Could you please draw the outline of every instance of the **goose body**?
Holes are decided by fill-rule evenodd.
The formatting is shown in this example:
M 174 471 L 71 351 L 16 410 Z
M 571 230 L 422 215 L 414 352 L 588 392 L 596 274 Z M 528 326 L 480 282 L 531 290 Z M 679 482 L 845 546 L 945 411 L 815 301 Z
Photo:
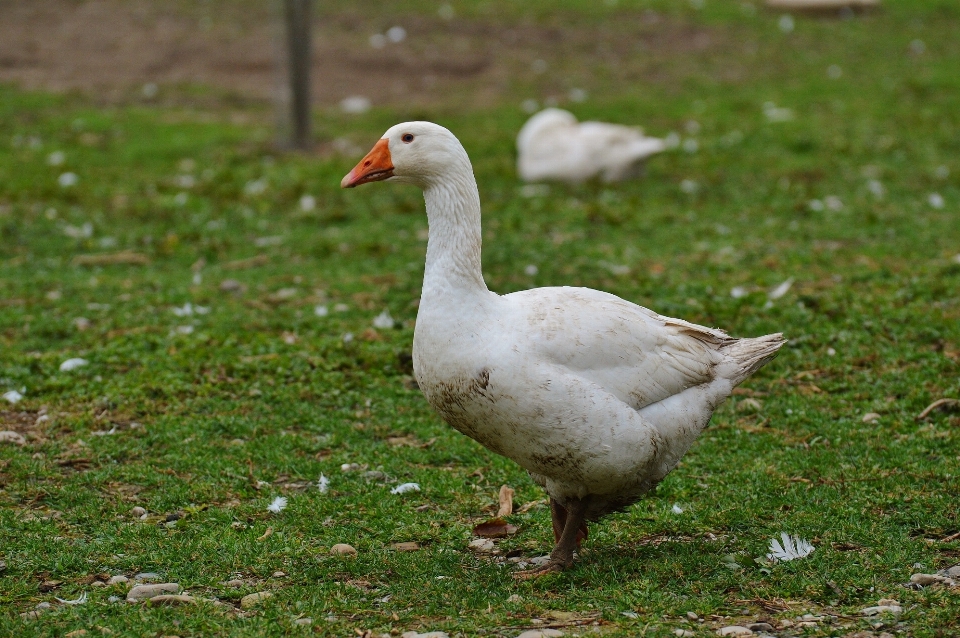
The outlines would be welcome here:
M 517 138 L 518 160 L 517 164 L 519 176 L 526 181 L 553 180 L 579 182 L 598 177 L 608 182 L 618 181 L 636 176 L 642 171 L 643 163 L 647 158 L 666 149 L 666 143 L 660 139 L 645 136 L 640 128 L 600 122 L 578 122 L 574 115 L 562 109 L 548 108 L 533 115 L 522 127 Z
M 411 122 L 392 127 L 341 184 L 348 187 L 380 179 L 415 184 L 424 190 L 429 226 L 426 267 L 413 344 L 413 363 L 417 381 L 429 403 L 447 423 L 492 451 L 516 461 L 549 493 L 557 545 L 544 571 L 570 566 L 575 545 L 586 533 L 585 522 L 630 505 L 666 476 L 705 428 L 715 410 L 745 378 L 773 357 L 784 342 L 779 333 L 753 339 L 733 339 L 722 331 L 662 316 L 608 293 L 585 288 L 557 287 L 533 289 L 501 296 L 486 289 L 480 266 L 480 205 L 476 182 L 466 152 L 450 131 L 429 122 Z

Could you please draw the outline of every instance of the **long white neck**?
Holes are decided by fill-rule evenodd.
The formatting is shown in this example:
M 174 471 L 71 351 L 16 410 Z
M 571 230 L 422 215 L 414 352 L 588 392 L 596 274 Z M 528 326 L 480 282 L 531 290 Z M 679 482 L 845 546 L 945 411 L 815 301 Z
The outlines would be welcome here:
M 444 178 L 424 189 L 424 195 L 429 227 L 429 232 L 423 290 L 423 295 L 457 296 L 489 292 L 482 277 L 481 256 L 481 215 L 479 194 L 472 170 L 468 165 L 444 174 Z

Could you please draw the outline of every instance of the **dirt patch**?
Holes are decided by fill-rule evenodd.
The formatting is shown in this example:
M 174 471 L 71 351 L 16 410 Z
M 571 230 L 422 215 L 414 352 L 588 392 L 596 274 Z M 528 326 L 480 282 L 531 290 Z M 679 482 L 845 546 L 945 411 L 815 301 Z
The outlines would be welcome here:
M 435 15 L 412 15 L 396 20 L 407 32 L 405 40 L 376 49 L 370 43 L 370 36 L 383 30 L 383 25 L 363 13 L 323 15 L 316 22 L 312 76 L 315 103 L 332 105 L 354 94 L 366 97 L 375 105 L 418 107 L 442 105 L 477 107 L 523 96 L 563 101 L 573 88 L 594 92 L 615 86 L 618 93 L 641 92 L 644 83 L 678 83 L 688 76 L 706 74 L 719 81 L 738 79 L 741 41 L 735 34 L 680 22 L 649 11 L 585 25 L 556 19 L 556 25 L 510 24 L 461 19 L 445 20 Z M 172 0 L 32 0 L 28 2 L 0 2 L 0 82 L 17 83 L 25 88 L 58 91 L 78 90 L 110 103 L 150 97 L 152 85 L 158 86 L 157 100 L 182 99 L 190 85 L 213 87 L 229 97 L 261 101 L 274 100 L 284 83 L 277 53 L 282 50 L 278 16 L 269 8 L 273 3 L 199 4 L 192 9 Z

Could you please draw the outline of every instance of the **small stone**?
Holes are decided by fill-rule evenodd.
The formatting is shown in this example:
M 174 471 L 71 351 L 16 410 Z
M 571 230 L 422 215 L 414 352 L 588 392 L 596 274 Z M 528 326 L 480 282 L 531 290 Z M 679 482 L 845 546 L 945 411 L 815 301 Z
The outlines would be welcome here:
M 13 431 L 0 431 L 0 443 L 9 443 L 20 446 L 25 445 L 26 441 L 22 435 Z
M 229 587 L 242 587 L 246 585 L 245 581 L 238 579 L 234 579 L 227 581 L 223 582 L 222 585 Z
M 253 607 L 265 600 L 273 596 L 273 593 L 268 591 L 261 592 L 258 592 L 247 595 L 241 598 L 240 605 L 242 609 L 248 609 Z
M 129 581 L 128 577 L 121 575 L 117 575 L 111 577 L 107 582 L 108 585 L 124 584 Z
M 156 604 L 173 606 L 187 604 L 196 604 L 196 599 L 188 595 L 159 595 L 148 599 L 148 603 L 152 605 Z
M 526 631 L 518 635 L 517 638 L 556 638 L 564 635 L 563 633 L 555 629 L 547 628 L 542 628 L 544 629 L 530 630 Z
M 691 620 L 694 621 L 698 621 L 699 617 L 696 613 L 692 611 L 688 611 L 687 613 L 686 611 L 686 617 Z
M 522 597 L 516 594 L 514 594 L 509 597 L 508 596 L 507 602 L 510 603 L 519 603 L 523 601 Z
M 36 620 L 44 612 L 40 610 L 31 610 L 33 611 L 24 612 L 19 614 L 21 619 L 25 621 L 29 621 Z
M 953 584 L 953 582 L 950 578 L 934 574 L 928 574 L 918 573 L 912 575 L 910 579 L 911 583 L 922 586 L 928 586 L 938 584 Z
M 175 583 L 162 583 L 160 584 L 147 584 L 137 585 L 130 589 L 127 595 L 127 601 L 137 601 L 152 598 L 164 594 L 177 594 L 180 590 L 179 584 Z
M 796 622 L 796 626 L 801 628 L 806 627 L 816 627 L 818 626 L 816 621 L 801 621 L 797 623 Z
M 756 623 L 747 624 L 747 628 L 755 632 L 770 632 L 774 629 L 772 625 L 768 623 L 764 622 L 756 622 Z
M 868 607 L 861 610 L 861 614 L 865 616 L 874 616 L 886 613 L 898 614 L 902 612 L 902 607 L 898 605 L 877 605 L 879 606 Z
M 219 286 L 219 290 L 223 292 L 242 292 L 245 287 L 242 283 L 234 279 L 226 279 L 221 282 Z
M 495 548 L 495 543 L 489 539 L 478 538 L 471 541 L 468 546 L 469 550 L 479 553 L 492 553 Z
M 36 609 L 41 610 L 48 610 L 52 608 L 53 606 L 50 602 L 44 601 L 42 602 L 41 602 L 36 605 Z
M 446 632 L 438 631 L 428 632 L 424 633 L 420 633 L 413 631 L 409 631 L 411 632 L 406 632 L 401 635 L 401 638 L 449 638 L 449 636 Z
M 874 412 L 870 412 L 863 415 L 862 419 L 861 419 L 863 423 L 871 423 L 880 419 L 881 415 Z
M 159 574 L 151 572 L 142 572 L 135 575 L 134 578 L 135 581 L 152 581 L 159 580 L 160 578 Z
M 948 577 L 960 579 L 960 564 L 955 566 L 951 567 L 947 570 L 947 575 Z
M 103 582 L 98 580 L 91 583 L 90 582 L 91 587 L 105 587 L 106 585 L 107 584 Z
M 680 638 L 692 638 L 697 635 L 692 631 L 686 630 L 681 628 L 677 628 L 672 633 Z
M 293 625 L 298 626 L 309 626 L 313 623 L 313 619 L 308 617 L 303 618 L 298 618 L 293 621 Z
M 357 550 L 350 545 L 341 543 L 333 545 L 330 549 L 330 553 L 336 555 L 353 556 L 357 556 Z
M 272 574 L 272 577 L 277 578 L 282 578 L 286 576 L 286 573 L 282 571 L 277 571 Z
M 721 628 L 717 632 L 718 635 L 723 636 L 739 636 L 752 635 L 754 632 L 746 627 L 733 625 Z
M 894 599 L 886 598 L 878 600 L 878 605 L 899 606 L 900 602 Z
M 70 632 L 64 635 L 64 638 L 78 638 L 87 635 L 87 631 L 84 629 L 79 629 Z

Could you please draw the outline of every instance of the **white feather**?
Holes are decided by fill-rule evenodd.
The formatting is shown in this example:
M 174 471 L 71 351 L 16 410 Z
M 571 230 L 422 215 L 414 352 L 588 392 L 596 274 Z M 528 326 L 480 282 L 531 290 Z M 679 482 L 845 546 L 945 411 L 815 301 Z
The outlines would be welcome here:
M 287 497 L 277 496 L 271 503 L 268 507 L 268 511 L 275 513 L 279 513 L 287 507 L 288 501 Z
M 767 554 L 767 558 L 775 562 L 784 562 L 793 560 L 807 556 L 815 550 L 814 546 L 806 540 L 796 537 L 792 537 L 784 531 L 781 536 L 783 542 L 782 544 L 776 539 L 772 539 L 770 543 L 770 553 Z

